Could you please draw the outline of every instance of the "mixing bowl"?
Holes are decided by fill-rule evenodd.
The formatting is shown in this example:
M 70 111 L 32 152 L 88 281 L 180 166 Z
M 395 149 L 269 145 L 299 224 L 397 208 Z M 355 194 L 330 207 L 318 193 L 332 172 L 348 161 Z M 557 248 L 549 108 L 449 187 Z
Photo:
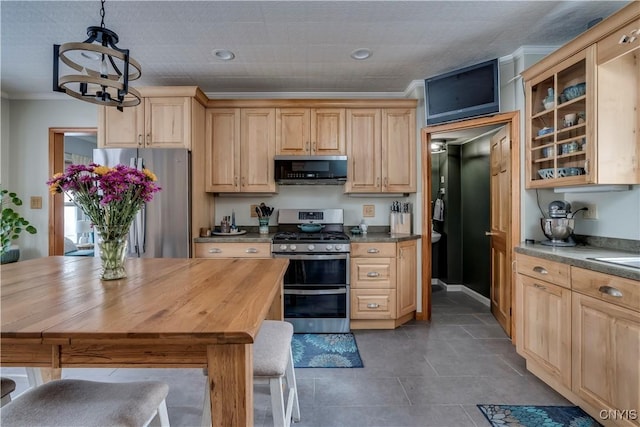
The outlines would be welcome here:
M 564 218 L 541 218 L 540 222 L 543 232 L 547 238 L 554 242 L 559 242 L 565 240 L 573 233 L 574 227 L 574 219 Z

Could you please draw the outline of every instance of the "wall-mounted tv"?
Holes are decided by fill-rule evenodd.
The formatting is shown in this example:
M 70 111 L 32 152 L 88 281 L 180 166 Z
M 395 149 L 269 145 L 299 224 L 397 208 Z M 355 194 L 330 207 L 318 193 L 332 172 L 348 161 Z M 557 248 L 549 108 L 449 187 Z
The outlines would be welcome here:
M 459 120 L 499 112 L 499 74 L 498 59 L 491 60 L 425 79 L 425 96 L 426 124 L 430 125 Z

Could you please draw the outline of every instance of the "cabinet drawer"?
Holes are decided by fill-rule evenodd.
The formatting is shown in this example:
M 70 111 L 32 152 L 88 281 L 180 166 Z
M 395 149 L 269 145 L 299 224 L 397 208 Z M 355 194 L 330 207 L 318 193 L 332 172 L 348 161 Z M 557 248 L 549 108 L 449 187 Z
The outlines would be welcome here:
M 615 32 L 597 43 L 597 64 L 600 65 L 638 48 L 640 48 L 640 19 L 638 19 Z
M 592 271 L 576 267 L 571 267 L 572 286 L 572 290 L 624 307 L 640 312 L 640 282 L 629 279 Z
M 519 254 L 516 257 L 517 272 L 524 275 L 549 282 L 563 287 L 570 288 L 569 275 L 570 265 L 535 257 Z
M 396 243 L 352 243 L 351 248 L 351 257 L 377 257 L 385 257 L 389 258 L 392 257 L 396 257 Z
M 352 260 L 351 267 L 351 288 L 395 288 L 396 258 L 357 258 Z
M 396 291 L 393 289 L 353 289 L 350 291 L 351 301 L 351 319 L 394 319 L 396 314 Z
M 195 243 L 195 258 L 271 258 L 271 252 L 270 243 Z

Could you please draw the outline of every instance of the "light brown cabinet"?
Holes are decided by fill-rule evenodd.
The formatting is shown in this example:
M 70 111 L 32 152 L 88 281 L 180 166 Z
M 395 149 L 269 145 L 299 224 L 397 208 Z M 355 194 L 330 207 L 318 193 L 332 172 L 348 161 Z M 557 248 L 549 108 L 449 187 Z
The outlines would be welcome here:
M 276 154 L 281 155 L 346 155 L 345 138 L 345 108 L 276 108 Z
M 351 275 L 350 279 L 351 315 L 351 329 L 392 329 L 413 318 L 416 308 L 417 276 L 417 240 L 394 243 L 351 243 Z
M 526 188 L 543 188 L 589 184 L 640 184 L 640 122 L 638 114 L 640 95 L 640 70 L 638 33 L 640 20 L 638 9 L 630 6 L 617 15 L 610 25 L 628 22 L 622 27 L 606 29 L 606 21 L 599 25 L 598 36 L 591 35 L 587 32 L 566 47 L 558 50 L 522 73 L 525 82 Z
M 153 148 L 191 148 L 192 140 L 192 106 L 193 98 L 186 96 L 170 96 L 145 97 L 137 107 L 126 108 L 121 112 L 114 108 L 100 107 L 98 146 L 102 148 L 136 148 L 140 147 Z
M 213 108 L 206 111 L 206 188 L 207 192 L 232 193 L 237 192 L 260 193 L 275 193 L 274 169 L 273 158 L 275 154 L 275 108 Z
M 249 242 L 245 243 L 195 243 L 195 258 L 271 258 L 271 247 L 270 243 L 252 243 Z
M 591 271 L 572 266 L 571 271 L 573 291 L 572 311 L 573 327 L 572 336 L 573 374 L 572 379 L 574 392 L 595 408 L 610 410 L 609 414 L 616 414 L 615 410 L 632 409 L 640 411 L 640 282 Z M 640 413 L 633 419 L 618 412 L 618 424 L 625 426 L 640 426 Z
M 568 287 L 568 282 L 560 278 L 568 278 L 569 267 L 563 264 L 518 254 L 517 259 L 516 296 L 516 305 L 519 318 L 517 325 L 517 352 L 528 360 L 533 360 L 552 377 L 567 387 L 571 388 L 571 291 Z M 561 280 L 555 280 L 562 285 L 552 283 L 554 277 Z
M 347 109 L 347 137 L 348 179 L 345 185 L 345 193 L 408 193 L 416 191 L 416 136 L 415 109 L 409 108 L 366 108 L 361 109 Z
M 517 253 L 516 308 L 517 350 L 527 361 L 527 368 L 572 402 L 576 403 L 597 419 L 606 420 L 614 425 L 639 427 L 640 423 L 638 411 L 640 405 L 640 282 Z

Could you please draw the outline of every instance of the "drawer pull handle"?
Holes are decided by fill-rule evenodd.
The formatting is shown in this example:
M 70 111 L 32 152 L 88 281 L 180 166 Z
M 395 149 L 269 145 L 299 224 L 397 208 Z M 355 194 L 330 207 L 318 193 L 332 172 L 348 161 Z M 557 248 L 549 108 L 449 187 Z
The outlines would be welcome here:
M 549 274 L 548 273 L 548 271 L 544 268 L 540 266 L 537 266 L 533 268 L 533 271 L 540 274 L 545 275 Z
M 379 253 L 379 250 L 376 248 L 371 248 L 366 251 L 369 253 Z
M 368 272 L 367 275 L 367 277 L 378 277 L 381 275 L 377 272 Z
M 222 251 L 221 249 L 217 248 L 212 248 L 207 252 L 212 253 L 221 253 Z
M 247 253 L 258 253 L 258 250 L 255 248 L 248 248 L 244 251 Z
M 546 287 L 542 285 L 535 283 L 534 282 L 534 287 L 538 289 L 545 290 L 546 290 Z
M 375 303 L 369 303 L 368 305 L 367 303 L 367 308 L 369 308 L 374 309 L 379 308 L 379 304 Z
M 614 297 L 619 298 L 623 297 L 623 295 L 621 291 L 613 287 L 609 286 L 602 286 L 597 290 L 602 293 Z

